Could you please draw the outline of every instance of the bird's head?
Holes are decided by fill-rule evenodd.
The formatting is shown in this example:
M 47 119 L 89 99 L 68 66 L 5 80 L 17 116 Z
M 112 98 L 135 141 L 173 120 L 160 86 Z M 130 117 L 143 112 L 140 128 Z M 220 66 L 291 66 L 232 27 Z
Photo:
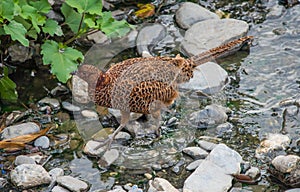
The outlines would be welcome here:
M 81 65 L 75 73 L 74 71 L 74 75 L 78 76 L 80 78 L 85 81 L 90 85 L 93 85 L 97 83 L 99 77 L 102 73 L 103 72 L 96 67 L 92 65 Z

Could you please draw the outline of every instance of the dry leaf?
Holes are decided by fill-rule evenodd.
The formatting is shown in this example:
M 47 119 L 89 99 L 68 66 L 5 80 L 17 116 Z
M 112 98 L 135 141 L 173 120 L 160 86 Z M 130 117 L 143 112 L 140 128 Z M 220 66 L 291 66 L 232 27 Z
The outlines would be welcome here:
M 150 17 L 154 15 L 155 13 L 155 6 L 152 4 L 137 4 L 137 5 L 139 9 L 139 10 L 135 12 L 135 15 L 140 18 L 141 18 L 141 19 Z

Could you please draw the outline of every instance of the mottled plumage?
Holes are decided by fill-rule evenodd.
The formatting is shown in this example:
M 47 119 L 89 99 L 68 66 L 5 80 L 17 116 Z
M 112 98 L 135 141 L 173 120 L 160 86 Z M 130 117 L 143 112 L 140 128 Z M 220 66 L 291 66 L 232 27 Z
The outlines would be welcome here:
M 209 50 L 196 56 L 187 59 L 183 58 L 178 55 L 175 58 L 165 57 L 132 58 L 113 65 L 107 72 L 103 72 L 91 65 L 81 65 L 76 75 L 87 82 L 89 86 L 89 94 L 91 98 L 98 105 L 121 110 L 122 114 L 121 126 L 115 131 L 110 139 L 104 142 L 110 144 L 116 134 L 126 125 L 129 120 L 129 113 L 134 112 L 153 115 L 159 120 L 161 107 L 171 105 L 178 95 L 177 85 L 184 82 L 188 82 L 193 76 L 193 71 L 195 67 L 199 65 L 233 53 L 242 47 L 242 45 L 250 41 L 254 37 L 247 36 L 218 47 Z

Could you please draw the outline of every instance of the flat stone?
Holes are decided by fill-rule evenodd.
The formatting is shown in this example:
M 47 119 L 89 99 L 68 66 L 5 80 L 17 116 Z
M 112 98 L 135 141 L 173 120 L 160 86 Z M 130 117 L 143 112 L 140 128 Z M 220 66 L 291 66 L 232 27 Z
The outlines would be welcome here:
M 215 63 L 211 62 L 206 63 L 199 66 L 194 70 L 194 74 L 193 78 L 191 78 L 189 82 L 180 84 L 178 88 L 184 89 L 196 91 L 196 92 L 199 91 L 206 94 L 211 95 L 212 95 L 221 91 L 224 87 L 228 80 L 228 75 L 226 71 L 219 65 Z
M 88 189 L 88 185 L 85 182 L 73 177 L 69 176 L 60 176 L 58 177 L 57 178 L 57 183 L 62 186 L 70 190 L 70 191 L 77 192 L 86 191 Z
M 101 143 L 96 141 L 91 140 L 87 142 L 83 150 L 84 152 L 85 153 L 90 155 L 95 156 L 99 155 L 103 153 L 105 149 L 105 146 L 100 148 L 96 150 L 94 149 Z
M 2 139 L 8 139 L 28 134 L 36 133 L 40 131 L 40 128 L 36 123 L 32 122 L 26 122 L 28 123 L 24 123 L 7 127 L 3 130 L 2 135 Z
M 155 178 L 154 180 L 150 180 L 149 182 L 149 186 L 150 186 L 148 190 L 148 192 L 179 192 L 179 190 L 178 190 L 173 186 L 165 179 L 161 178 Z
M 205 51 L 215 47 L 219 46 L 232 40 L 246 35 L 249 29 L 249 25 L 245 22 L 240 20 L 232 19 L 211 19 L 196 23 L 186 31 L 184 39 L 181 46 L 184 51 L 190 56 L 197 55 Z
M 116 149 L 109 149 L 111 150 L 107 150 L 101 158 L 102 161 L 101 166 L 106 167 L 106 166 L 110 166 L 114 161 L 118 159 L 119 155 L 119 151 Z M 105 164 L 102 164 L 103 163 Z
M 115 138 L 117 140 L 127 140 L 131 139 L 131 135 L 126 132 L 121 131 L 121 132 L 118 133 Z
M 29 164 L 36 164 L 35 160 L 32 158 L 24 155 L 21 155 L 17 156 L 14 163 L 16 164 L 14 165 Z
M 95 120 L 99 118 L 97 113 L 95 111 L 89 110 L 85 110 L 81 111 L 82 116 L 84 116 L 86 118 L 90 119 L 94 119 Z
M 65 101 L 62 102 L 62 107 L 67 110 L 71 112 L 76 112 L 80 111 L 80 107 L 77 106 Z
M 207 106 L 204 109 L 196 112 L 193 112 L 190 116 L 190 125 L 192 125 L 196 127 L 197 128 L 208 128 L 219 125 L 220 124 L 225 123 L 228 118 L 227 114 L 226 113 L 226 108 L 223 107 L 218 105 L 212 104 Z
M 38 102 L 39 105 L 50 105 L 53 110 L 59 110 L 60 108 L 60 104 L 58 100 L 54 98 L 44 97 L 46 98 L 44 98 L 39 101 Z
M 228 191 L 231 186 L 233 177 L 229 174 L 234 174 L 239 173 L 240 169 L 240 164 L 242 160 L 241 156 L 236 152 L 223 144 L 218 144 L 212 151 L 208 156 L 189 177 L 185 180 L 184 184 L 183 191 L 196 192 L 205 192 L 209 191 L 220 192 Z
M 199 146 L 200 147 L 207 151 L 212 151 L 217 145 L 217 144 L 203 140 L 199 140 L 197 143 Z
M 46 136 L 42 136 L 38 138 L 34 141 L 34 146 L 43 148 L 44 149 L 45 149 L 49 148 L 50 144 L 50 141 L 48 137 Z
M 198 159 L 198 160 L 191 162 L 186 168 L 186 170 L 191 171 L 196 169 L 204 160 L 202 159 Z
M 18 165 L 14 170 L 11 171 L 10 177 L 11 175 L 11 180 L 17 187 L 24 188 L 29 188 L 37 186 L 44 184 L 48 184 L 51 182 L 51 178 L 47 171 L 40 165 L 32 164 L 20 164 L 22 165 Z
M 189 2 L 184 2 L 186 3 L 182 3 L 179 9 L 177 10 L 175 15 L 176 21 L 180 27 L 184 29 L 188 29 L 190 27 L 195 23 L 199 22 L 200 21 L 211 19 L 219 19 L 218 15 L 214 14 L 216 13 L 211 12 L 203 7 L 197 4 Z
M 53 192 L 70 192 L 70 191 L 60 186 L 56 186 L 50 191 Z
M 188 148 L 184 148 L 183 151 L 185 153 L 192 157 L 194 159 L 202 159 L 207 157 L 208 153 L 208 152 L 204 150 L 199 147 L 186 147 Z

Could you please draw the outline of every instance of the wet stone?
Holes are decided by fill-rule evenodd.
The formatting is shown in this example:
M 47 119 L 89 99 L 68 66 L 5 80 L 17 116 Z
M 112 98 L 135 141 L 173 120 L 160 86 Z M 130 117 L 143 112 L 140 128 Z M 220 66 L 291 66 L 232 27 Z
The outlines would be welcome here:
M 191 171 L 195 170 L 204 160 L 202 159 L 198 159 L 198 160 L 191 162 L 186 168 L 186 170 Z
M 217 145 L 217 144 L 203 140 L 199 140 L 198 142 L 197 140 L 197 144 L 200 145 L 198 146 L 207 151 L 212 151 Z
M 53 110 L 59 110 L 60 108 L 60 104 L 58 100 L 54 98 L 53 98 L 46 97 L 42 99 L 37 103 L 40 105 L 50 105 Z
M 148 192 L 156 192 L 160 191 L 171 192 L 178 192 L 180 191 L 175 188 L 175 187 L 170 184 L 170 182 L 165 179 L 161 178 L 156 178 L 153 180 L 149 181 L 149 186 L 150 186 L 148 190 Z
M 61 168 L 54 168 L 50 170 L 49 173 L 50 176 L 52 180 L 56 180 L 58 176 L 63 176 L 64 174 L 64 170 Z
M 11 181 L 18 187 L 24 188 L 28 188 L 38 186 L 44 184 L 48 184 L 51 182 L 51 178 L 47 171 L 40 165 L 30 164 L 21 164 L 23 165 L 19 165 L 13 170 L 12 170 L 10 175 L 11 177 Z
M 86 118 L 90 119 L 94 119 L 94 120 L 98 119 L 98 114 L 94 111 L 88 110 L 85 110 L 81 111 L 82 116 L 84 116 Z
M 102 167 L 110 166 L 114 161 L 118 159 L 119 155 L 119 151 L 116 149 L 111 149 L 107 151 L 106 151 L 102 157 L 101 156 L 100 162 L 99 162 Z
M 63 103 L 62 101 L 62 107 L 67 110 L 71 112 L 76 112 L 80 111 L 80 107 L 79 107 L 68 102 L 64 101 Z
M 219 65 L 215 63 L 211 62 L 206 63 L 196 67 L 195 71 L 194 69 L 193 77 L 189 82 L 180 84 L 179 88 L 188 90 L 192 90 L 196 92 L 193 94 L 197 94 L 197 92 L 204 93 L 210 95 L 215 94 L 221 91 L 227 82 L 228 80 L 228 75 L 226 71 Z
M 207 157 L 208 153 L 208 152 L 204 150 L 199 147 L 188 147 L 186 148 L 185 149 L 184 147 L 183 152 L 190 156 L 194 159 L 203 159 Z
M 70 190 L 70 191 L 77 192 L 86 191 L 88 189 L 88 185 L 85 182 L 73 177 L 69 176 L 60 176 L 58 177 L 57 178 L 57 183 L 62 186 Z
M 228 117 L 226 113 L 226 109 L 224 107 L 213 104 L 205 107 L 204 109 L 197 112 L 193 112 L 191 115 L 190 120 L 190 124 L 198 128 L 207 128 L 221 124 L 226 122 L 226 121 Z
M 221 45 L 231 40 L 236 39 L 248 33 L 249 27 L 246 22 L 234 19 L 212 19 L 196 23 L 186 31 L 184 39 L 182 42 L 182 49 L 190 56 L 199 54 L 207 50 Z
M 49 148 L 50 144 L 50 141 L 48 137 L 46 136 L 42 136 L 38 138 L 34 141 L 34 146 L 43 148 L 44 149 L 45 149 Z
M 199 22 L 204 20 L 213 19 L 219 19 L 218 15 L 217 15 L 214 13 L 209 11 L 203 7 L 197 4 L 189 2 L 184 2 L 186 3 L 182 3 L 182 4 L 178 10 L 177 10 L 175 15 L 176 21 L 181 28 L 186 29 L 187 29 L 193 25 L 194 23 Z
M 3 130 L 1 138 L 4 139 L 8 139 L 23 135 L 35 133 L 40 131 L 40 127 L 35 123 L 31 122 L 26 122 L 28 123 L 24 123 L 7 127 Z
M 56 186 L 50 191 L 53 192 L 70 192 L 70 191 L 60 186 Z
M 15 161 L 15 165 L 28 164 L 36 164 L 35 160 L 32 158 L 24 155 L 20 155 L 16 157 Z
M 272 160 L 272 165 L 279 171 L 283 173 L 289 173 L 293 171 L 298 168 L 300 168 L 298 165 L 300 162 L 300 157 L 295 155 L 289 155 L 285 156 L 281 155 L 276 157 Z

